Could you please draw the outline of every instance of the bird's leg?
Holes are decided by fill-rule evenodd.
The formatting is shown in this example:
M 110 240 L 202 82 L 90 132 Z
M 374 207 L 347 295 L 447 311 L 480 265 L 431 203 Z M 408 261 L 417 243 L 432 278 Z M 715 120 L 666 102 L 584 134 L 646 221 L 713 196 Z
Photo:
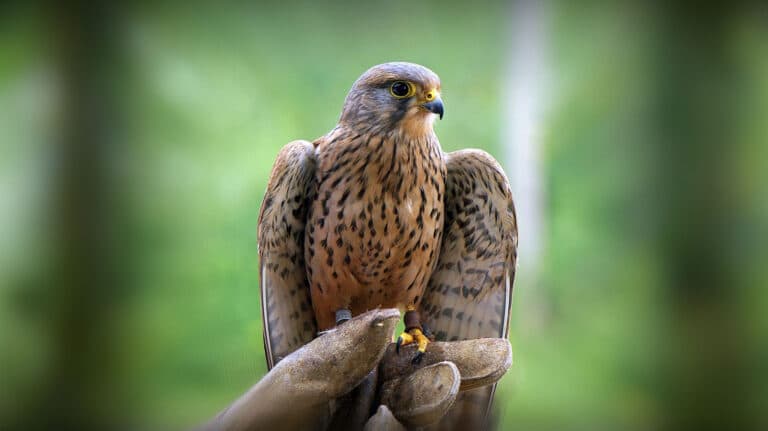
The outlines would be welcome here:
M 348 309 L 340 309 L 335 312 L 335 316 L 336 324 L 337 326 L 351 319 L 352 315 L 351 316 L 351 311 Z
M 423 332 L 423 328 L 420 322 L 420 316 L 418 311 L 416 311 L 415 306 L 408 306 L 404 316 L 405 330 L 397 339 L 396 348 L 398 354 L 401 346 L 410 344 L 416 342 L 418 345 L 417 353 L 412 362 L 415 364 L 419 364 L 426 350 L 427 345 L 430 341 Z

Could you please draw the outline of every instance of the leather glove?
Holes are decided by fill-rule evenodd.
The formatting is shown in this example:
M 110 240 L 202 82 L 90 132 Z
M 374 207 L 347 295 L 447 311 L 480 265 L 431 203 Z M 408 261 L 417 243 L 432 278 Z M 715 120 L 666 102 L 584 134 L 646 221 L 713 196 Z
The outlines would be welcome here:
M 463 341 L 430 343 L 420 365 L 411 364 L 416 346 L 408 346 L 397 353 L 391 339 L 401 314 L 395 309 L 379 309 L 365 313 L 320 336 L 280 361 L 268 374 L 203 428 L 207 430 L 279 430 L 336 429 L 400 430 L 436 423 L 447 413 L 460 391 L 496 383 L 513 363 L 511 347 L 507 339 L 480 339 Z M 375 403 L 378 407 L 371 417 Z

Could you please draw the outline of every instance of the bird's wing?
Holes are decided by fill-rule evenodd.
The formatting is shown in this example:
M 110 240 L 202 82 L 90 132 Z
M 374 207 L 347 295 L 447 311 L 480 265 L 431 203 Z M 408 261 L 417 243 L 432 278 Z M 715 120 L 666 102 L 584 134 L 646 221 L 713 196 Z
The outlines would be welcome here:
M 313 145 L 306 141 L 294 141 L 285 146 L 279 154 L 271 173 L 266 193 L 261 207 L 258 226 L 258 236 L 260 267 L 262 320 L 264 327 L 264 340 L 267 363 L 270 370 L 280 360 L 315 337 L 317 329 L 305 267 L 304 250 L 304 237 L 308 206 L 315 189 L 315 173 L 317 162 Z
M 517 221 L 509 182 L 499 164 L 488 154 L 479 150 L 465 150 L 447 154 L 447 170 L 445 204 L 445 224 L 440 256 L 420 306 L 422 320 L 438 339 L 447 341 L 491 337 L 507 337 L 511 297 L 517 257 Z M 492 399 L 494 387 L 486 387 L 463 392 L 457 400 L 455 406 L 440 425 L 439 429 L 450 429 L 484 420 Z

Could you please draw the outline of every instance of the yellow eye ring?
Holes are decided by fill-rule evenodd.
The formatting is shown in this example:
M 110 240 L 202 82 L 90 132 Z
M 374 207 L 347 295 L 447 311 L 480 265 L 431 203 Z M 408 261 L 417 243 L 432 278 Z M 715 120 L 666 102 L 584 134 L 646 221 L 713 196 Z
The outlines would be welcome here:
M 415 94 L 415 90 L 414 86 L 410 82 L 402 81 L 394 81 L 390 87 L 390 94 L 396 98 L 401 99 L 411 97 Z

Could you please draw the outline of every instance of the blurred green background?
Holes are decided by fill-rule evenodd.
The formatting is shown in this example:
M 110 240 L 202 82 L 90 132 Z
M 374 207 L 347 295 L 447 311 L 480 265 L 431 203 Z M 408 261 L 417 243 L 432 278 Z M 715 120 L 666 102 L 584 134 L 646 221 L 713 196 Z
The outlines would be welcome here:
M 271 165 L 280 147 L 293 139 L 314 139 L 333 128 L 350 84 L 369 66 L 402 59 L 427 65 L 441 76 L 447 117 L 435 126 L 445 151 L 470 147 L 486 149 L 505 165 L 517 194 L 521 247 L 511 326 L 515 363 L 498 387 L 496 405 L 501 428 L 530 430 L 757 429 L 768 427 L 768 252 L 768 17 L 764 5 L 738 2 L 721 7 L 687 7 L 686 3 L 521 1 L 511 2 L 388 2 L 379 4 L 300 2 L 206 4 L 140 2 L 121 6 L 9 4 L 0 7 L 0 372 L 0 428 L 69 424 L 173 430 L 201 423 L 227 405 L 265 373 L 259 305 L 256 220 Z

